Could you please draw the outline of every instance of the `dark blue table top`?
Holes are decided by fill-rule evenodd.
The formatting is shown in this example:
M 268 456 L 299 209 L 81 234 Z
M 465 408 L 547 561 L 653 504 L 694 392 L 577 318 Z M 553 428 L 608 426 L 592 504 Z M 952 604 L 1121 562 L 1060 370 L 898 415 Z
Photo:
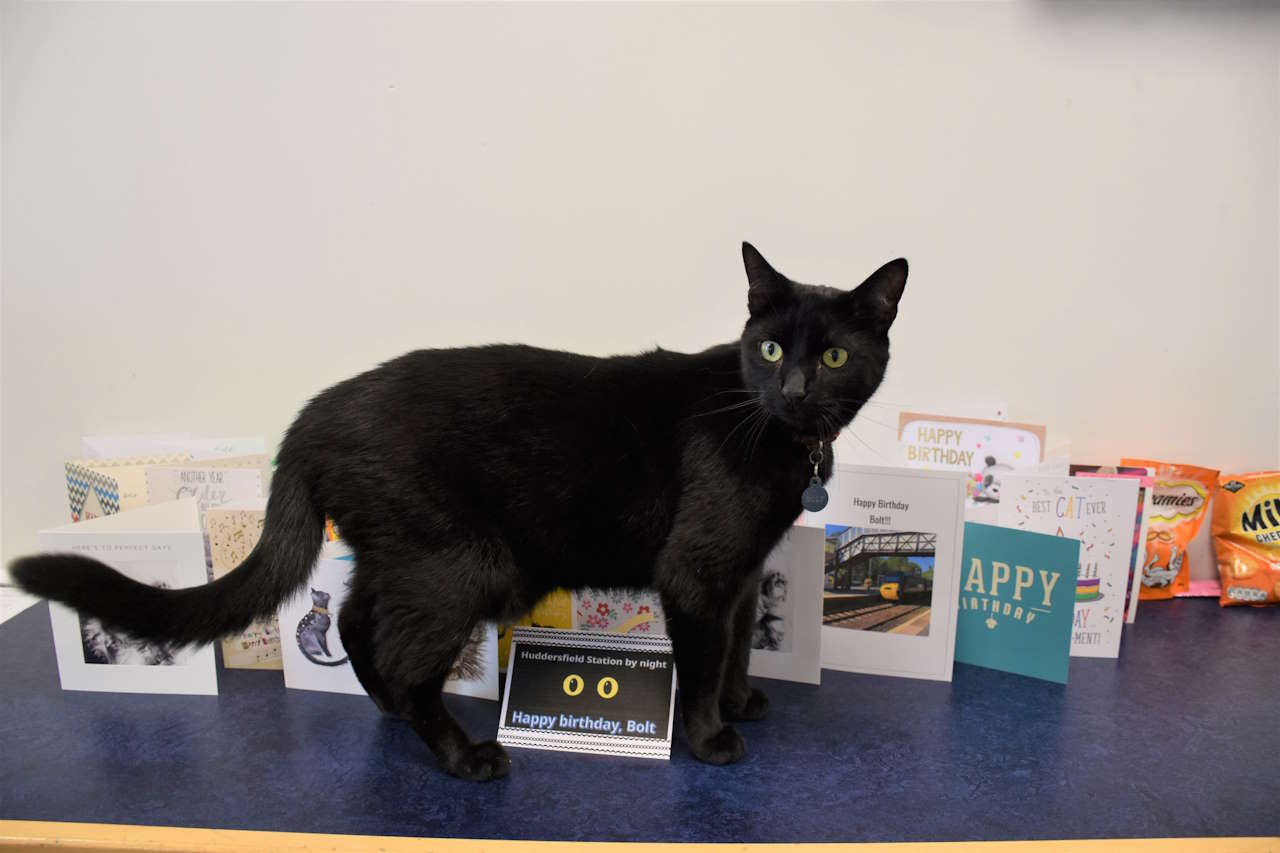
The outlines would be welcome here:
M 696 762 L 678 732 L 671 762 L 518 750 L 509 779 L 481 786 L 445 777 L 408 726 L 381 717 L 367 698 L 285 690 L 279 672 L 221 671 L 218 698 L 62 692 L 59 686 L 46 605 L 38 605 L 0 626 L 0 818 L 410 836 L 599 840 L 781 841 L 1006 839 L 1280 834 L 1280 610 L 1221 609 L 1211 599 L 1144 603 L 1136 625 L 1126 629 L 1120 661 L 1074 659 L 1067 687 L 957 664 L 953 684 L 824 672 L 822 687 L 759 680 L 773 700 L 769 719 L 742 726 L 749 754 L 740 765 L 720 769 Z M 492 736 L 498 722 L 496 703 L 450 697 L 450 705 L 474 735 Z

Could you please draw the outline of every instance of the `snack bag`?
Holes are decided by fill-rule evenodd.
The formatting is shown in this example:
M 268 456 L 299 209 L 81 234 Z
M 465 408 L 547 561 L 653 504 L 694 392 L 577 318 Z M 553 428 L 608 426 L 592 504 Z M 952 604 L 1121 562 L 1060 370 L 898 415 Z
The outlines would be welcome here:
M 1204 519 L 1211 496 L 1217 485 L 1218 471 L 1193 466 L 1127 458 L 1121 460 L 1121 465 L 1153 468 L 1154 485 L 1142 572 L 1141 600 L 1168 599 L 1189 589 L 1189 564 L 1187 560 L 1187 548 L 1198 532 Z
M 1280 604 L 1280 472 L 1272 471 L 1238 475 L 1225 475 L 1220 478 L 1213 515 L 1212 529 L 1222 590 L 1219 601 L 1222 606 Z

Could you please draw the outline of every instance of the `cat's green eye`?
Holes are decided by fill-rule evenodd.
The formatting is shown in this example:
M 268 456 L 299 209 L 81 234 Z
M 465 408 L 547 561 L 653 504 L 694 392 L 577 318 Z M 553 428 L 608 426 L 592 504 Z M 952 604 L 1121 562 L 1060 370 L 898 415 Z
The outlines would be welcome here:
M 762 342 L 760 347 L 762 356 L 767 362 L 777 362 L 781 359 L 783 354 L 782 347 L 777 343 L 771 340 L 767 340 Z
M 842 366 L 847 362 L 848 356 L 847 350 L 839 347 L 831 347 L 824 351 L 822 358 L 823 364 L 830 368 L 838 368 Z

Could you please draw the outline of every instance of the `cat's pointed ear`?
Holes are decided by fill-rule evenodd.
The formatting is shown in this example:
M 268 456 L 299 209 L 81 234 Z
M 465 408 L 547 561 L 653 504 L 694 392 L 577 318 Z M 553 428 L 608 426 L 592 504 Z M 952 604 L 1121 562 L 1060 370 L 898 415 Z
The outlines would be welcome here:
M 878 334 L 886 333 L 896 317 L 899 301 L 904 291 L 908 273 L 908 264 L 905 258 L 898 258 L 883 265 L 854 290 L 849 292 L 846 297 L 859 321 L 868 325 Z
M 792 293 L 790 281 L 776 271 L 753 245 L 744 241 L 742 245 L 743 260 L 749 284 L 748 305 L 751 316 L 759 316 L 776 310 L 788 301 Z

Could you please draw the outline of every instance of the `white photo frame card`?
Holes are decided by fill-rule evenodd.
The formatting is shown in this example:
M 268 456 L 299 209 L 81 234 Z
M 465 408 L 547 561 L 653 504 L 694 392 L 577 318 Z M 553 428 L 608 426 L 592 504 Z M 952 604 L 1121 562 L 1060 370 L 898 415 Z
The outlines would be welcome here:
M 822 624 L 822 667 L 846 671 L 951 681 L 953 665 L 967 479 L 966 473 L 896 468 L 838 465 L 827 487 L 831 499 L 821 512 L 804 514 L 803 524 L 821 529 L 825 537 Z
M 823 571 L 825 538 L 821 530 L 811 527 L 797 526 L 788 531 L 766 560 L 762 571 L 749 664 L 749 674 L 753 676 L 819 684 L 821 672 L 821 632 Z
M 50 602 L 50 615 L 62 689 L 116 692 L 217 695 L 217 682 L 213 647 L 173 647 L 163 643 L 139 642 L 61 604 Z M 206 582 L 203 539 L 195 500 L 187 499 L 125 511 L 40 532 L 38 540 L 42 552 L 70 552 L 98 559 L 135 580 L 171 588 L 198 586 Z
M 306 587 L 282 605 L 279 614 L 282 664 L 286 688 L 362 695 L 366 693 L 355 674 L 339 635 L 338 618 L 348 593 L 348 581 L 355 564 L 352 552 L 341 540 L 326 543 Z M 444 686 L 444 692 L 498 701 L 497 627 L 492 623 L 480 623 L 462 652 Z

